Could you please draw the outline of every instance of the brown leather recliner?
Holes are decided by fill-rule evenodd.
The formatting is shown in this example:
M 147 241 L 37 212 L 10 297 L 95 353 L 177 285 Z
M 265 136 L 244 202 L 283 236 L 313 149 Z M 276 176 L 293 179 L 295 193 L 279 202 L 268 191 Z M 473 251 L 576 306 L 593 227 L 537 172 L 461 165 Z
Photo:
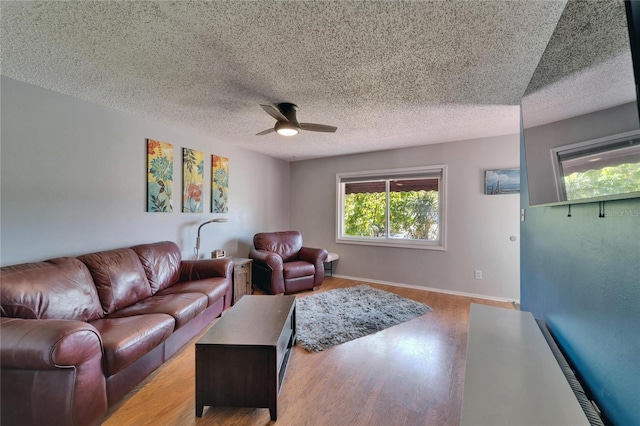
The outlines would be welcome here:
M 259 233 L 254 236 L 253 241 L 254 246 L 249 253 L 249 257 L 254 260 L 252 269 L 253 277 L 253 283 L 269 294 L 287 294 L 307 290 L 313 290 L 322 284 L 324 277 L 324 261 L 329 253 L 324 249 L 304 247 L 301 233 L 297 231 L 285 231 L 283 232 Z

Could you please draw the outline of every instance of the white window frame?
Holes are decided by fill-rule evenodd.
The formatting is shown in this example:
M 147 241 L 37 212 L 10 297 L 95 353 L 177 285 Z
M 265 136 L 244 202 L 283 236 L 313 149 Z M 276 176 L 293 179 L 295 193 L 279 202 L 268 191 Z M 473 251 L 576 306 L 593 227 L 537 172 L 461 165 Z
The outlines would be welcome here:
M 336 193 L 337 197 L 336 212 L 336 243 L 392 247 L 431 250 L 446 250 L 446 198 L 447 164 L 406 168 L 336 173 Z M 400 179 L 419 176 L 420 174 L 433 175 L 435 171 L 440 174 L 438 187 L 439 207 L 438 217 L 439 231 L 439 240 L 435 241 L 419 240 L 409 240 L 394 238 L 375 238 L 348 236 L 344 235 L 344 185 L 343 179 L 352 179 L 357 178 L 370 179 L 374 177 L 384 177 L 384 179 Z M 387 199 L 388 197 L 388 184 L 387 186 Z M 390 219 L 387 214 L 387 222 Z

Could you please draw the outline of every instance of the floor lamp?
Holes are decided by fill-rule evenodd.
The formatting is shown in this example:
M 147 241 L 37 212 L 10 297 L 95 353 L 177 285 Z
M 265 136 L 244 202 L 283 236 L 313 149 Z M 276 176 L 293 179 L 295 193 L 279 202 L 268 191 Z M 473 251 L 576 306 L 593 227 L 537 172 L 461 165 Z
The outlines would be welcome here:
M 197 235 L 195 251 L 196 260 L 200 259 L 199 258 L 200 240 L 200 232 L 202 227 L 208 224 L 216 222 L 226 222 L 229 220 L 226 218 L 216 218 L 211 220 L 210 220 L 201 224 L 198 228 Z

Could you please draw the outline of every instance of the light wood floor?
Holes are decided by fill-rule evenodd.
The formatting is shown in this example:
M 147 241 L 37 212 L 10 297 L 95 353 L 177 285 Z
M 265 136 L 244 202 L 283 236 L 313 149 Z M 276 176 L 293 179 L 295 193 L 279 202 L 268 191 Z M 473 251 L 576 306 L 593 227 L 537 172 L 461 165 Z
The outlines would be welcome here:
M 427 304 L 434 309 L 431 313 L 372 335 L 349 342 L 318 353 L 310 353 L 296 346 L 293 351 L 278 402 L 278 425 L 385 425 L 459 425 L 461 411 L 470 303 L 485 304 L 513 309 L 512 304 L 444 294 L 417 289 L 364 283 Z M 206 407 L 202 418 L 195 418 L 195 364 L 194 343 L 197 337 L 106 414 L 104 426 L 151 425 L 266 425 L 271 423 L 268 409 Z M 362 284 L 361 282 L 336 278 L 327 278 L 319 291 L 299 293 L 296 297 L 304 297 L 322 291 Z

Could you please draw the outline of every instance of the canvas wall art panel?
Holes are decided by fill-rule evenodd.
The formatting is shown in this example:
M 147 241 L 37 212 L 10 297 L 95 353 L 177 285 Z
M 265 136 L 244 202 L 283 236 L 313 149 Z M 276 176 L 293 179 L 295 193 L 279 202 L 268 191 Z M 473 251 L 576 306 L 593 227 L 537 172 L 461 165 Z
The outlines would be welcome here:
M 212 189 L 211 205 L 212 213 L 224 213 L 228 212 L 228 185 L 229 173 L 229 159 L 225 157 L 214 155 L 212 155 Z
M 172 212 L 172 194 L 173 172 L 173 148 L 171 144 L 149 139 L 147 141 L 147 212 Z
M 489 170 L 485 171 L 485 194 L 490 195 L 520 193 L 520 168 L 515 168 L 513 169 L 505 169 Z
M 203 213 L 203 194 L 204 172 L 204 153 L 202 152 L 186 148 L 183 148 L 183 183 L 182 206 L 182 212 L 189 213 Z

